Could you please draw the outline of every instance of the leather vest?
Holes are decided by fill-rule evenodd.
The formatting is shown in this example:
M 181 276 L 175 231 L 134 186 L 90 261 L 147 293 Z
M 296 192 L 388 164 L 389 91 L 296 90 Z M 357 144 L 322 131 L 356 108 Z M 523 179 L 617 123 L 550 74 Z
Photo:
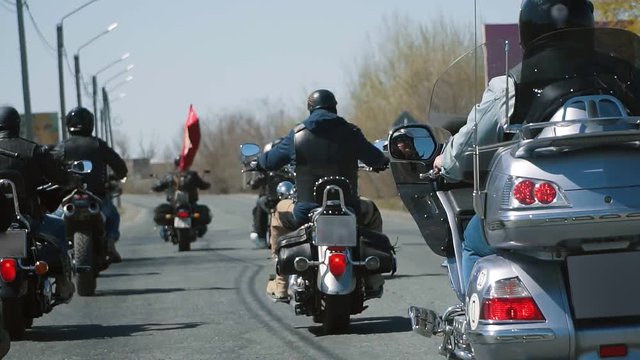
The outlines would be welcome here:
M 296 175 L 295 182 L 297 190 L 297 202 L 316 202 L 314 198 L 314 186 L 319 179 L 330 176 L 340 176 L 346 178 L 351 184 L 352 194 L 344 194 L 347 205 L 354 206 L 358 195 L 357 182 L 358 160 L 351 144 L 333 142 L 314 134 L 301 124 L 294 129 L 294 140 L 296 164 Z
M 37 144 L 31 142 L 20 138 L 5 138 L 0 140 L 0 148 L 12 152 L 19 154 L 20 158 L 18 159 L 0 155 L 0 178 L 6 178 L 12 181 L 16 185 L 21 213 L 33 216 L 37 215 L 36 211 L 38 208 L 38 198 L 35 192 L 37 186 L 41 185 L 43 181 L 43 175 L 42 171 L 33 159 Z M 7 194 L 10 189 L 3 189 Z
M 107 179 L 107 170 L 99 140 L 94 137 L 76 136 L 72 136 L 64 142 L 64 160 L 66 164 L 74 161 L 87 160 L 92 161 L 92 172 L 82 175 L 87 184 L 87 189 L 98 196 L 104 196 Z

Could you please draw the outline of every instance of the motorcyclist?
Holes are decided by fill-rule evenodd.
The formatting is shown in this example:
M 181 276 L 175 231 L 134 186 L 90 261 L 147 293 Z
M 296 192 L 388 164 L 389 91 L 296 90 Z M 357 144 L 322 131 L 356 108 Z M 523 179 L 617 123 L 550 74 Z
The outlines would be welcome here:
M 89 110 L 83 107 L 76 107 L 67 114 L 65 120 L 70 137 L 57 145 L 54 151 L 57 157 L 66 163 L 81 160 L 88 160 L 92 162 L 93 170 L 89 173 L 83 175 L 87 186 L 87 190 L 102 199 L 101 210 L 105 218 L 106 241 L 107 241 L 109 261 L 113 263 L 120 263 L 122 259 L 115 246 L 120 236 L 119 228 L 120 216 L 117 209 L 114 205 L 111 196 L 107 191 L 108 179 L 119 180 L 126 177 L 128 171 L 125 161 L 104 141 L 92 135 L 95 121 L 94 116 Z M 108 177 L 108 166 L 113 173 Z
M 283 200 L 278 203 L 276 213 L 272 218 L 271 231 L 272 252 L 275 251 L 277 238 L 310 221 L 308 217 L 311 210 L 320 206 L 314 202 L 313 186 L 320 178 L 328 176 L 342 176 L 348 179 L 353 189 L 353 194 L 344 194 L 349 198 L 358 199 L 357 180 L 358 160 L 377 170 L 383 170 L 388 166 L 388 160 L 384 154 L 367 140 L 358 127 L 348 122 L 337 114 L 337 102 L 333 93 L 324 89 L 313 91 L 308 97 L 307 106 L 310 116 L 299 125 L 292 129 L 284 139 L 269 151 L 262 154 L 258 160 L 258 167 L 267 170 L 276 170 L 289 163 L 295 163 L 296 169 L 297 202 Z M 378 231 L 382 231 L 382 221 L 379 211 L 373 202 L 367 199 L 361 198 L 354 203 L 359 225 Z M 275 300 L 284 300 L 288 299 L 286 277 L 277 276 L 267 284 L 267 294 Z M 366 285 L 381 290 L 383 281 L 381 275 L 379 279 L 372 277 Z
M 473 146 L 474 142 L 473 128 L 477 125 L 477 140 L 479 146 L 488 145 L 502 141 L 503 126 L 507 124 L 509 119 L 505 116 L 507 99 L 507 93 L 506 82 L 509 81 L 509 92 L 508 97 L 510 116 L 512 116 L 515 102 L 515 84 L 512 77 L 499 76 L 490 80 L 487 88 L 484 93 L 480 104 L 476 105 L 469 115 L 466 124 L 447 143 L 442 152 L 434 161 L 434 168 L 449 180 L 458 181 L 462 179 L 462 164 L 469 163 L 464 154 Z M 541 36 L 551 32 L 568 28 L 590 28 L 594 27 L 593 4 L 587 0 L 524 0 L 521 6 L 519 20 L 519 26 L 521 46 L 525 49 L 532 41 Z M 465 229 L 462 261 L 463 281 L 467 284 L 474 265 L 478 258 L 494 254 L 485 237 L 482 222 L 479 216 L 475 215 Z
M 197 201 L 199 200 L 198 193 L 198 189 L 202 190 L 206 190 L 210 188 L 211 184 L 203 180 L 196 171 L 190 169 L 180 170 L 179 167 L 181 157 L 177 156 L 174 160 L 175 171 L 167 174 L 156 182 L 152 187 L 152 191 L 159 192 L 166 191 L 167 199 L 168 203 L 172 203 L 174 199 L 174 194 L 177 189 L 184 191 L 188 194 L 189 201 L 192 207 L 198 206 Z M 203 225 L 197 228 L 198 235 L 199 237 L 203 236 L 207 229 L 206 225 Z M 210 218 L 209 213 L 206 218 Z
M 252 230 L 249 238 L 259 247 L 266 247 L 268 239 L 266 239 L 267 233 L 269 210 L 274 204 L 269 203 L 278 200 L 276 189 L 279 182 L 284 181 L 284 177 L 278 176 L 272 176 L 266 172 L 258 172 L 257 175 L 248 182 L 249 187 L 253 190 L 259 190 L 258 197 L 256 204 L 252 210 L 253 219 Z M 263 152 L 267 152 L 274 146 L 281 142 L 283 138 L 279 138 L 274 141 L 269 143 L 264 147 Z
M 62 163 L 56 160 L 46 147 L 19 137 L 20 123 L 20 116 L 15 108 L 3 105 L 0 109 L 0 149 L 17 154 L 18 158 L 0 155 L 0 173 L 7 174 L 12 171 L 20 174 L 22 184 L 16 183 L 18 190 L 18 201 L 21 213 L 28 217 L 33 233 L 44 239 L 55 241 L 62 264 L 62 273 L 55 274 L 56 282 L 56 291 L 55 296 L 57 301 L 66 302 L 71 298 L 75 290 L 75 286 L 71 280 L 71 266 L 68 254 L 68 245 L 65 235 L 64 223 L 61 218 L 45 213 L 42 208 L 37 193 L 37 188 L 48 183 L 58 184 L 65 187 L 78 185 L 82 179 L 67 172 Z M 10 205 L 4 210 L 11 210 Z

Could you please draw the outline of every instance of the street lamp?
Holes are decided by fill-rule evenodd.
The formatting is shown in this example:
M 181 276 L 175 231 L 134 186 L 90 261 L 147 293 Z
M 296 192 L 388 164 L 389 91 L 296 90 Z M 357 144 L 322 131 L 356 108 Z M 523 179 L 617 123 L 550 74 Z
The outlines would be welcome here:
M 108 92 L 111 92 L 116 89 L 125 84 L 133 79 L 133 76 L 128 76 L 125 80 L 113 86 L 112 88 L 108 89 Z
M 63 125 L 63 118 L 66 112 L 65 105 L 64 76 L 63 67 L 64 40 L 63 39 L 63 21 L 67 18 L 81 10 L 87 6 L 99 0 L 91 0 L 72 11 L 61 18 L 56 27 L 57 35 L 57 46 L 58 68 L 59 85 L 60 99 L 60 110 L 59 127 L 61 131 L 63 141 L 66 137 L 66 132 Z
M 134 64 L 130 64 L 123 70 L 117 73 L 108 79 L 104 82 L 103 86 L 106 86 L 108 83 L 122 75 L 125 74 L 133 69 L 135 66 Z
M 125 53 L 120 57 L 116 60 L 110 63 L 101 69 L 96 72 L 92 77 L 92 96 L 93 104 L 94 114 L 97 119 L 99 114 L 98 111 L 98 107 L 97 103 L 98 99 L 98 94 L 97 75 L 103 72 L 122 61 L 126 60 L 130 55 L 130 53 Z M 104 125 L 97 124 L 96 133 L 99 127 Z M 101 117 L 100 121 L 104 122 L 104 119 Z
M 74 56 L 75 71 L 76 91 L 78 107 L 82 105 L 81 101 L 80 78 L 80 68 L 79 55 L 81 50 L 99 38 L 107 34 L 117 28 L 118 23 L 112 23 L 107 29 L 95 36 L 85 43 L 79 47 Z

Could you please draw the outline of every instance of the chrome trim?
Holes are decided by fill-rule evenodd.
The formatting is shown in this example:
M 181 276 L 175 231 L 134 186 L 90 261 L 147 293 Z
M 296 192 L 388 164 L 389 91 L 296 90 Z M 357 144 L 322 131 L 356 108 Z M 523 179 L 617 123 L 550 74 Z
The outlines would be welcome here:
M 472 343 L 483 344 L 498 344 L 524 342 L 541 341 L 548 341 L 555 340 L 556 336 L 553 330 L 544 328 L 536 329 L 514 329 L 512 328 L 507 330 L 491 331 L 469 331 L 468 335 Z
M 466 287 L 463 283 L 462 274 L 462 270 L 461 266 L 462 262 L 462 240 L 458 231 L 458 224 L 457 219 L 448 199 L 444 191 L 436 191 L 436 194 L 442 205 L 449 221 L 452 238 L 454 247 L 454 251 L 456 260 L 456 266 L 458 269 L 458 275 L 460 294 L 463 298 L 466 293 Z

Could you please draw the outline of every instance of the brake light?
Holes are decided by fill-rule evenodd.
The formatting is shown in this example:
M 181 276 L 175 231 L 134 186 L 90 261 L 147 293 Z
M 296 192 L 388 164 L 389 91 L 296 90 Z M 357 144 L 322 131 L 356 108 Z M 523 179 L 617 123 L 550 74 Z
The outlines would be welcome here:
M 0 260 L 0 276 L 4 282 L 11 282 L 15 280 L 17 273 L 17 264 L 16 260 L 11 258 L 10 258 Z
M 542 204 L 549 204 L 553 202 L 556 198 L 557 192 L 554 186 L 547 182 L 544 182 L 539 184 L 535 187 L 534 194 L 536 200 Z
M 531 205 L 535 203 L 534 192 L 535 184 L 529 180 L 525 180 L 518 183 L 514 186 L 513 193 L 514 198 L 521 204 L 526 205 Z
M 189 212 L 184 210 L 179 210 L 176 215 L 179 218 L 188 218 L 189 216 Z
M 601 345 L 599 350 L 599 354 L 600 358 L 624 357 L 628 356 L 628 347 L 624 344 L 616 344 L 614 345 Z
M 89 196 L 86 194 L 76 194 L 72 197 L 74 197 L 74 199 L 79 200 L 84 200 L 88 198 Z
M 546 320 L 535 301 L 529 292 L 519 278 L 497 280 L 492 286 L 483 300 L 480 318 L 484 320 L 499 321 L 544 321 Z
M 347 265 L 347 261 L 345 253 L 334 253 L 329 256 L 329 269 L 332 274 L 337 277 L 341 276 L 345 273 Z

